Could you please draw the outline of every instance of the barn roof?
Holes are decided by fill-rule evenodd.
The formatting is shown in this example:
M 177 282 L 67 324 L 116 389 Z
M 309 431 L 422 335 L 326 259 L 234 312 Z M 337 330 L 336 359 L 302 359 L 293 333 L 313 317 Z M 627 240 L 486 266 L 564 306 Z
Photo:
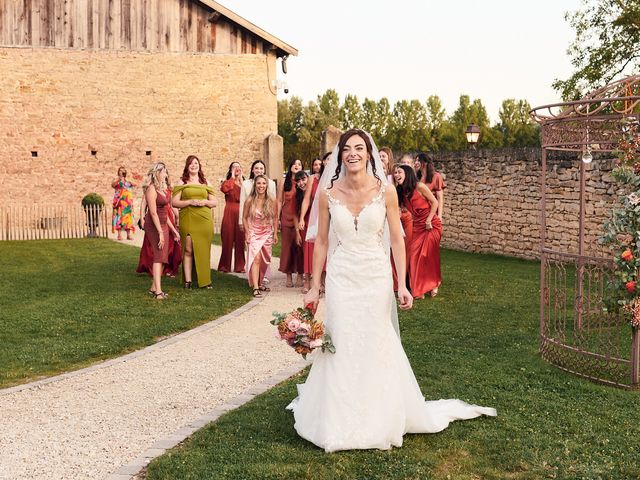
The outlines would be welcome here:
M 211 0 L 196 0 L 201 4 L 212 9 L 212 15 L 220 15 L 226 18 L 230 21 L 242 27 L 270 43 L 277 49 L 277 56 L 298 55 L 298 50 L 274 36 L 215 1 Z

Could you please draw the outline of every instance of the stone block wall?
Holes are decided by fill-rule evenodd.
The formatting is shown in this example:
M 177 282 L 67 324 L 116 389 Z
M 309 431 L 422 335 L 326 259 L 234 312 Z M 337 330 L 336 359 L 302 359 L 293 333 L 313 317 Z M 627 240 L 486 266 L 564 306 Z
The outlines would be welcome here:
M 64 50 L 60 49 L 0 48 L 0 201 L 4 205 L 15 204 L 79 202 L 85 193 L 96 191 L 110 203 L 113 192 L 110 186 L 119 165 L 127 167 L 131 175 L 143 175 L 154 161 L 167 162 L 172 180 L 176 180 L 182 171 L 187 154 L 195 154 L 201 159 L 210 182 L 216 186 L 232 160 L 240 161 L 247 169 L 253 160 L 263 156 L 263 141 L 269 134 L 277 131 L 277 100 L 270 84 L 275 71 L 274 54 L 261 55 L 185 54 Z M 143 192 L 138 187 L 135 197 L 140 198 Z
M 541 193 L 541 150 L 531 148 L 456 152 L 436 155 L 436 167 L 446 178 L 445 202 L 442 243 L 444 247 L 474 252 L 494 253 L 525 258 L 539 258 L 540 247 Z M 565 253 L 577 253 L 579 222 L 579 179 L 580 159 L 577 153 L 552 153 L 548 157 L 546 217 L 547 247 Z M 601 255 L 607 252 L 596 243 L 603 223 L 617 199 L 616 187 L 610 174 L 614 163 L 612 159 L 601 158 L 586 166 L 585 225 L 585 254 Z

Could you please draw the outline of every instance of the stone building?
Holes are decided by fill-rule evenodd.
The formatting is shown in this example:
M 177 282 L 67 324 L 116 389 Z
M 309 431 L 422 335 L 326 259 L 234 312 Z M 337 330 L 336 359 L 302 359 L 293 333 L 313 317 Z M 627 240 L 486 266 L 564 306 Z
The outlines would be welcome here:
M 277 137 L 276 61 L 297 54 L 297 50 L 212 0 L 23 0 L 3 2 L 0 11 L 0 199 L 3 204 L 50 202 L 55 203 L 78 202 L 87 192 L 98 191 L 109 204 L 112 191 L 110 184 L 121 164 L 139 178 L 153 161 L 166 161 L 173 181 L 181 174 L 187 154 L 199 155 L 212 185 L 226 172 L 228 164 L 235 159 L 247 167 L 253 159 L 269 157 L 271 174 L 282 168 L 282 148 Z

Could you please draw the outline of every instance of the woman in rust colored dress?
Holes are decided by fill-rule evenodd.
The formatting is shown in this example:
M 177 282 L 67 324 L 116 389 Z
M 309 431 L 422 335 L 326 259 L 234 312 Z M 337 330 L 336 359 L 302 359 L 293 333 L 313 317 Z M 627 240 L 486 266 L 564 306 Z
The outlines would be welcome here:
M 156 163 L 150 169 L 144 182 L 143 187 L 148 208 L 145 218 L 145 232 L 153 249 L 152 284 L 149 293 L 159 300 L 165 299 L 168 295 L 162 291 L 161 282 L 164 264 L 168 263 L 169 253 L 169 231 L 173 234 L 174 238 L 179 238 L 179 233 L 168 220 L 168 211 L 170 207 L 171 198 L 169 194 L 169 181 L 166 166 L 162 163 Z
M 437 215 L 442 222 L 443 218 L 444 198 L 444 190 L 446 186 L 445 182 L 441 174 L 435 170 L 432 155 L 425 153 L 419 153 L 416 157 L 415 163 L 416 169 L 416 174 L 419 181 L 427 185 L 438 201 L 438 206 Z
M 435 197 L 426 185 L 418 181 L 412 168 L 401 164 L 394 174 L 396 180 L 399 203 L 409 211 L 413 218 L 413 230 L 409 253 L 410 275 L 411 292 L 414 298 L 424 298 L 425 293 L 429 293 L 432 297 L 436 295 L 441 282 L 440 255 L 440 243 L 442 228 L 441 222 L 436 214 L 438 203 Z
M 298 216 L 301 216 L 301 208 L 308 189 L 311 189 L 314 184 L 317 190 L 317 184 L 312 181 L 306 171 L 302 170 L 295 174 L 296 194 L 296 210 L 297 216 L 295 217 L 296 235 L 296 243 L 302 249 L 303 255 L 303 268 L 304 272 L 303 283 L 303 289 L 302 293 L 307 293 L 310 286 L 310 278 L 313 250 L 313 242 L 306 242 L 307 227 L 310 211 L 308 210 L 303 218 L 304 224 L 300 229 Z M 308 249 L 308 243 L 312 246 Z
M 284 181 L 278 183 L 278 204 L 281 205 L 281 214 L 280 218 L 281 230 L 281 253 L 279 270 L 287 275 L 286 286 L 293 287 L 293 273 L 297 273 L 296 286 L 303 287 L 302 277 L 304 270 L 302 249 L 296 242 L 297 213 L 295 196 L 296 190 L 294 182 L 294 178 L 297 172 L 301 171 L 303 167 L 301 161 L 297 159 L 290 162 Z
M 218 271 L 223 272 L 231 272 L 232 254 L 234 258 L 234 266 L 233 271 L 237 273 L 243 273 L 245 270 L 245 254 L 244 250 L 245 244 L 244 232 L 240 228 L 238 221 L 240 216 L 240 196 L 242 183 L 244 179 L 242 175 L 242 168 L 238 162 L 231 162 L 226 176 L 226 180 L 222 182 L 220 189 L 225 196 L 225 205 L 221 228 L 221 237 L 222 251 L 218 266 Z
M 168 262 L 164 266 L 163 275 L 171 277 L 175 277 L 179 271 L 179 267 L 182 261 L 180 239 L 172 236 L 169 242 Z M 152 277 L 153 271 L 153 248 L 146 232 L 145 233 L 140 252 L 138 265 L 136 269 L 136 273 L 146 273 Z M 139 216 L 140 220 L 139 224 L 143 231 L 145 227 L 145 221 L 147 210 L 146 199 L 143 195 Z M 172 208 L 168 208 L 168 220 L 177 231 L 176 216 Z M 169 189 L 169 196 L 171 196 L 171 190 Z
M 304 191 L 304 196 L 299 208 L 298 223 L 298 231 L 301 232 L 301 237 L 303 244 L 304 283 L 303 288 L 303 293 L 309 290 L 312 273 L 312 265 L 314 246 L 314 239 L 307 240 L 308 226 L 308 222 L 312 205 L 318 188 L 320 178 L 324 172 L 325 164 L 332 152 L 328 152 L 320 159 L 315 159 L 312 163 L 311 174 L 307 181 L 307 186 Z M 321 293 L 324 293 L 324 277 L 326 273 L 326 268 L 323 268 L 323 277 L 321 283 Z

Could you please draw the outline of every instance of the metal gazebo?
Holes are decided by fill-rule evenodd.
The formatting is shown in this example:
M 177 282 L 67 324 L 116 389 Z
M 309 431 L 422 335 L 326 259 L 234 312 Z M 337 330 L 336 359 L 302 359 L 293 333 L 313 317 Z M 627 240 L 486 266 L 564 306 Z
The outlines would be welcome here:
M 593 91 L 580 100 L 536 107 L 530 113 L 541 126 L 542 151 L 541 160 L 541 214 L 540 353 L 544 359 L 562 369 L 598 382 L 625 388 L 638 388 L 640 369 L 640 336 L 637 328 L 632 328 L 623 314 L 607 312 L 602 308 L 605 287 L 613 266 L 611 255 L 596 246 L 593 240 L 601 232 L 593 232 L 593 205 L 588 204 L 591 198 L 590 175 L 594 170 L 591 161 L 612 165 L 626 123 L 640 121 L 640 76 L 630 76 Z M 573 192 L 578 191 L 576 210 L 577 222 L 565 216 L 559 219 L 553 213 L 554 208 L 562 204 L 561 196 L 553 193 L 558 183 L 570 184 Z M 575 233 L 569 243 L 554 238 L 553 227 L 564 221 Z M 556 180 L 558 171 L 567 171 L 561 182 Z M 549 184 L 551 175 L 555 175 L 553 184 Z

